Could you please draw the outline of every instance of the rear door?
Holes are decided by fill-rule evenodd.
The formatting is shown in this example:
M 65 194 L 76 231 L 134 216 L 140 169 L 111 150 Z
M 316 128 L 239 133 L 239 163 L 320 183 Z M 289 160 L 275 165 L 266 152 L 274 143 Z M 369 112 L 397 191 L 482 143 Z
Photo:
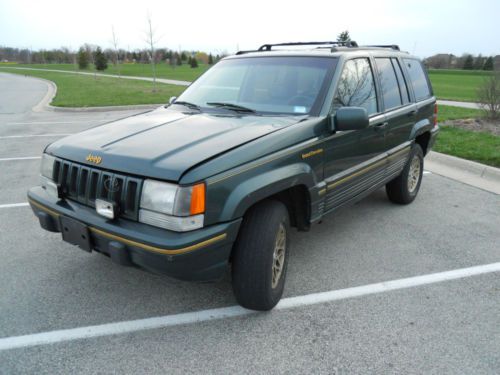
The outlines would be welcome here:
M 395 148 L 408 141 L 412 129 L 417 117 L 417 107 L 411 100 L 410 93 L 399 62 L 396 58 L 384 57 L 376 57 L 375 61 L 382 99 L 387 123 L 385 144 L 388 151 Z
M 409 140 L 411 132 L 416 122 L 418 112 L 417 107 L 412 101 L 410 91 L 406 82 L 401 65 L 396 57 L 375 57 L 375 63 L 377 70 L 377 74 L 387 125 L 385 137 L 385 147 L 388 153 L 387 177 L 392 177 L 398 175 L 404 167 L 409 153 L 411 144 Z

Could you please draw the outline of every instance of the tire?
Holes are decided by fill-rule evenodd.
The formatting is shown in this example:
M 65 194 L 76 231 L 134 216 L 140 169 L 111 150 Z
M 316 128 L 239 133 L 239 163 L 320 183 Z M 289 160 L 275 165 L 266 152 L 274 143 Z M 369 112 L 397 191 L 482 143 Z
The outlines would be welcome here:
M 421 146 L 417 144 L 414 144 L 407 163 L 401 174 L 393 180 L 386 184 L 386 192 L 389 199 L 393 202 L 399 204 L 409 204 L 416 198 L 421 184 L 423 172 L 423 152 Z
M 245 308 L 263 311 L 271 310 L 280 300 L 284 289 L 289 251 L 289 240 L 290 222 L 287 208 L 279 201 L 269 200 L 258 204 L 250 209 L 245 215 L 233 250 L 232 267 L 232 281 L 233 291 L 238 303 Z M 278 261 L 275 265 L 275 252 L 278 256 Z M 273 272 L 275 276 L 273 281 Z

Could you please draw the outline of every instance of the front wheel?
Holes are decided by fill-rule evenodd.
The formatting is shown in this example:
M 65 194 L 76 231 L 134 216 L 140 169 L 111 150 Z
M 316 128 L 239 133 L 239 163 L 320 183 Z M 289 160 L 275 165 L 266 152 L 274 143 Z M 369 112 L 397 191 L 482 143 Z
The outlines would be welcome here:
M 388 197 L 392 202 L 400 204 L 409 204 L 416 198 L 421 184 L 423 172 L 423 152 L 421 147 L 419 144 L 415 144 L 410 154 L 408 162 L 400 175 L 393 180 L 386 184 L 386 190 Z
M 239 304 L 246 308 L 263 311 L 271 310 L 279 301 L 283 293 L 288 260 L 290 223 L 287 209 L 281 202 L 271 200 L 262 202 L 251 208 L 244 218 L 237 240 L 233 249 L 232 268 L 232 281 L 234 294 Z

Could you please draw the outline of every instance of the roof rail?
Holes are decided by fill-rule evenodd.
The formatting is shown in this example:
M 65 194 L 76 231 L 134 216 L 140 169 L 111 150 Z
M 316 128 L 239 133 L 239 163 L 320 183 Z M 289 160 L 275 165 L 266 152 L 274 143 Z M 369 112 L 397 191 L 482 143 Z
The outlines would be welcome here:
M 361 46 L 364 47 L 370 47 L 381 48 L 385 48 L 400 51 L 400 47 L 397 45 L 394 44 L 390 45 L 371 45 Z

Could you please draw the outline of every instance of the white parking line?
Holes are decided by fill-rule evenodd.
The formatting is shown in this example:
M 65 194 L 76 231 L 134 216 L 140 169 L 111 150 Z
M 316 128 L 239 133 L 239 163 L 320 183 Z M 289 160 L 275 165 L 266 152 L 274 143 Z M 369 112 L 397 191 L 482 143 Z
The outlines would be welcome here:
M 238 317 L 258 313 L 238 306 L 227 307 L 158 317 L 68 329 L 33 334 L 21 336 L 8 337 L 0 339 L 0 351 L 5 350 L 51 344 L 62 342 L 128 333 L 140 331 L 217 320 L 234 317 Z M 285 298 L 276 306 L 275 310 L 284 310 L 297 307 L 307 306 L 396 290 L 463 278 L 500 271 L 500 262 L 484 265 L 395 280 L 361 286 L 300 296 Z
M 5 204 L 1 204 L 0 207 L 0 209 L 5 208 L 23 207 L 29 206 L 29 203 L 25 202 L 23 203 Z
M 67 136 L 73 134 L 71 133 L 52 133 L 54 134 L 50 134 L 30 135 L 20 135 L 4 136 L 0 136 L 0 139 L 9 139 L 20 138 L 39 137 L 50 137 Z
M 91 123 L 95 121 L 89 120 L 81 120 L 79 121 L 57 121 L 37 122 L 12 122 L 5 124 L 8 125 L 29 125 L 34 124 L 32 125 L 41 124 L 67 124 L 86 123 Z
M 3 161 L 11 161 L 28 160 L 34 160 L 41 159 L 41 157 L 39 156 L 35 156 L 31 157 L 22 157 L 4 158 L 0 158 L 0 162 Z

